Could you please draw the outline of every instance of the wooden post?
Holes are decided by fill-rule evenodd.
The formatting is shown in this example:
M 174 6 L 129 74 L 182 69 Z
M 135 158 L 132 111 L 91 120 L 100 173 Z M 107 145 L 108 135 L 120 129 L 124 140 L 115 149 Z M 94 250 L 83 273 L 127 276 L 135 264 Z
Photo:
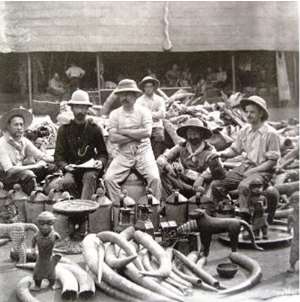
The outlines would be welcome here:
M 101 104 L 101 81 L 100 66 L 102 62 L 102 58 L 101 58 L 99 53 L 97 53 L 96 56 L 96 63 L 97 67 L 96 65 L 97 73 L 97 82 L 98 96 L 99 104 Z
M 233 53 L 231 56 L 231 60 L 232 76 L 232 88 L 234 94 L 236 91 L 236 77 L 235 62 L 235 57 Z
M 32 69 L 31 58 L 30 53 L 27 53 L 27 60 L 28 76 L 28 94 L 29 98 L 28 101 L 29 109 L 33 108 L 32 107 Z
M 293 59 L 294 75 L 294 93 L 295 101 L 295 105 L 299 105 L 299 89 L 298 82 L 299 84 L 298 77 L 299 79 L 298 72 L 299 68 L 297 62 L 296 54 L 294 52 L 293 55 Z

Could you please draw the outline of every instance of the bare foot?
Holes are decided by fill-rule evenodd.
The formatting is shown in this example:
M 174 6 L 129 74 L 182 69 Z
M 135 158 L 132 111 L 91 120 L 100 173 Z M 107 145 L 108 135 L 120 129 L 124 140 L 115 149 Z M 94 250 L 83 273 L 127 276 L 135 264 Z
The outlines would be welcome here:
M 292 266 L 291 265 L 287 271 L 287 273 L 295 273 L 296 269 L 295 271 L 295 267 Z

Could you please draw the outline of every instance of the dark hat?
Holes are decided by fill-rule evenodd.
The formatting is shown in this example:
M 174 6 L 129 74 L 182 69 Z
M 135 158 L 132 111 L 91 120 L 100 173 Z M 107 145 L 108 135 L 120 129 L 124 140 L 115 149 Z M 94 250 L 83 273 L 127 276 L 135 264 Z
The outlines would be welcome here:
M 24 128 L 27 129 L 31 124 L 33 120 L 33 118 L 32 113 L 28 110 L 22 107 L 18 107 L 20 108 L 15 108 L 3 114 L 0 120 L 0 127 L 3 131 L 5 129 L 8 123 L 11 119 L 12 118 L 16 116 L 21 116 L 24 120 Z
M 267 120 L 269 116 L 269 112 L 267 108 L 266 102 L 263 98 L 254 95 L 247 98 L 241 100 L 240 103 L 241 106 L 244 111 L 247 105 L 253 104 L 257 106 L 263 110 L 264 114 L 264 120 Z
M 156 79 L 156 78 L 149 76 L 147 76 L 143 78 L 139 84 L 140 87 L 143 87 L 146 83 L 150 82 L 151 84 L 152 82 L 155 87 L 156 85 L 156 88 L 160 86 L 160 84 L 159 80 Z
M 115 94 L 123 93 L 124 92 L 129 92 L 142 93 L 142 92 L 137 86 L 136 82 L 134 80 L 128 79 L 122 79 L 118 84 L 118 85 L 114 91 Z
M 185 123 L 177 129 L 177 134 L 182 137 L 186 139 L 186 135 L 187 129 L 191 128 L 195 128 L 202 132 L 203 134 L 204 139 L 209 139 L 207 138 L 211 137 L 212 133 L 208 128 L 204 126 L 203 122 L 197 118 L 191 118 Z

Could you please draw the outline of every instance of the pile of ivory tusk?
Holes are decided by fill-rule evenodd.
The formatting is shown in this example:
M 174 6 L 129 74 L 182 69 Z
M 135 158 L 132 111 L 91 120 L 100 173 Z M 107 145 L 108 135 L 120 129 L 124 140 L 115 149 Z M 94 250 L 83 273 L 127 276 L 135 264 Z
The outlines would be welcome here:
M 134 227 L 129 227 L 119 234 L 109 231 L 104 231 L 97 234 L 88 234 L 82 242 L 82 254 L 86 265 L 85 270 L 75 263 L 64 256 L 56 266 L 56 277 L 62 285 L 61 295 L 63 299 L 89 298 L 95 294 L 95 286 L 107 295 L 118 300 L 132 302 L 144 301 L 155 302 L 184 301 L 185 296 L 191 295 L 196 288 L 224 295 L 233 294 L 251 288 L 259 282 L 262 275 L 260 266 L 256 261 L 244 255 L 237 253 L 231 253 L 230 260 L 246 269 L 249 273 L 247 279 L 236 286 L 227 289 L 215 278 L 204 270 L 206 258 L 199 258 L 199 252 L 192 252 L 187 256 L 172 248 L 163 249 L 149 234 L 134 229 Z M 23 302 L 37 302 L 36 298 L 31 296 L 29 288 L 32 282 L 28 276 L 19 282 L 17 289 L 17 297 Z M 17 265 L 21 268 L 34 268 L 35 263 Z
M 244 268 L 248 273 L 247 279 L 238 285 L 227 289 L 215 278 L 203 269 L 206 262 L 206 258 L 199 258 L 199 252 L 193 252 L 186 256 L 180 252 L 172 248 L 163 249 L 149 234 L 139 231 L 135 231 L 134 227 L 129 227 L 119 234 L 107 231 L 96 234 L 90 234 L 85 237 L 82 243 L 83 256 L 88 269 L 93 276 L 97 287 L 108 295 L 119 300 L 128 301 L 184 301 L 185 296 L 192 295 L 194 287 L 224 295 L 227 294 L 233 294 L 250 288 L 257 284 L 261 278 L 261 269 L 258 263 L 252 259 L 244 255 L 237 253 L 232 253 L 229 258 L 233 262 Z
M 60 261 L 55 268 L 56 278 L 61 285 L 61 295 L 62 299 L 67 300 L 75 300 L 78 296 L 78 298 L 87 299 L 94 296 L 96 290 L 94 281 L 90 274 L 80 266 L 76 263 L 72 261 L 67 258 L 63 257 Z M 38 302 L 38 300 L 32 296 L 30 292 L 30 288 L 33 283 L 32 276 L 27 276 L 20 280 L 17 286 L 16 293 L 18 299 L 22 302 Z M 27 263 L 25 264 L 18 264 L 17 267 L 27 269 L 33 270 L 35 266 L 35 263 Z

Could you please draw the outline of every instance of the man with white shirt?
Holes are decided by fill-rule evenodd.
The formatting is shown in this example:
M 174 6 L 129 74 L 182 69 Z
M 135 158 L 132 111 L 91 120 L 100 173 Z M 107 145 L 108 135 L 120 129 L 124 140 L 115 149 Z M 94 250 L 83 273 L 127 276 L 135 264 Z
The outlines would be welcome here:
M 143 88 L 144 94 L 138 98 L 136 102 L 137 104 L 148 108 L 152 113 L 153 126 L 152 127 L 151 143 L 154 155 L 156 159 L 164 150 L 164 143 L 163 143 L 165 139 L 164 134 L 163 119 L 165 118 L 166 110 L 165 102 L 163 98 L 154 92 L 158 89 L 160 83 L 158 80 L 150 76 L 145 76 L 140 83 L 140 86 Z
M 23 108 L 15 108 L 3 114 L 0 120 L 0 127 L 3 132 L 3 135 L 0 139 L 0 181 L 2 181 L 7 189 L 11 189 L 14 184 L 20 184 L 25 193 L 29 194 L 37 188 L 36 175 L 39 174 L 46 174 L 47 166 L 47 162 L 53 162 L 53 157 L 48 155 L 40 150 L 29 140 L 24 136 L 24 132 L 30 125 L 33 119 L 32 114 L 27 110 Z M 29 158 L 33 158 L 36 162 L 33 164 L 26 164 Z
M 120 202 L 121 191 L 120 184 L 127 178 L 133 167 L 144 177 L 156 198 L 160 200 L 161 186 L 158 168 L 152 150 L 150 140 L 152 129 L 152 121 L 151 112 L 147 109 L 136 104 L 137 95 L 141 93 L 134 80 L 126 79 L 120 81 L 114 93 L 119 96 L 122 105 L 110 113 L 109 120 L 109 138 L 111 142 L 118 145 L 119 153 L 112 161 L 107 170 L 104 178 L 109 196 L 114 204 L 118 205 Z
M 246 113 L 248 124 L 239 131 L 236 139 L 231 146 L 220 153 L 220 157 L 224 159 L 231 158 L 242 154 L 244 158 L 239 166 L 228 172 L 223 180 L 215 180 L 212 184 L 212 190 L 214 201 L 217 203 L 226 197 L 226 194 L 231 190 L 238 188 L 239 196 L 238 200 L 241 215 L 245 220 L 249 220 L 250 215 L 249 202 L 250 191 L 249 186 L 254 179 L 260 181 L 266 186 L 274 173 L 277 162 L 280 157 L 280 145 L 278 135 L 274 129 L 265 122 L 268 120 L 269 114 L 265 100 L 258 96 L 252 96 L 246 99 L 242 99 L 240 103 L 242 108 Z
M 76 64 L 72 62 L 70 65 L 71 66 L 67 69 L 65 73 L 70 81 L 71 94 L 72 93 L 73 93 L 76 89 L 80 87 L 80 79 L 85 75 L 85 71 L 80 67 L 76 65 Z

